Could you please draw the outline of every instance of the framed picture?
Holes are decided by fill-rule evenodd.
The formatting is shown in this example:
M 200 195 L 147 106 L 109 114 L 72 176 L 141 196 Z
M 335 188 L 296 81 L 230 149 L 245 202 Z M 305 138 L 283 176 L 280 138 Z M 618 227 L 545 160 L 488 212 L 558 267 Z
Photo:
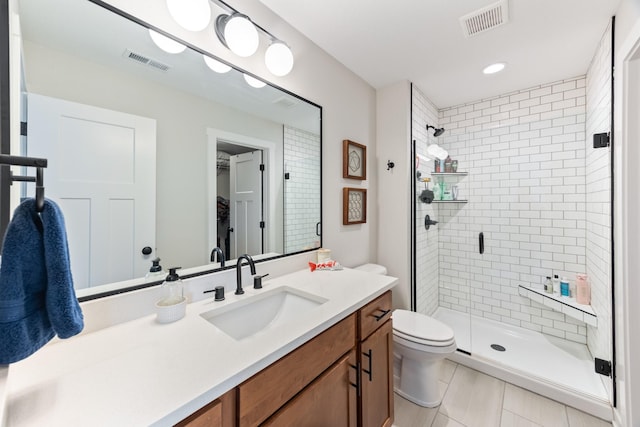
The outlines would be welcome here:
M 367 190 L 358 188 L 343 188 L 343 225 L 366 223 Z
M 343 178 L 346 178 L 362 180 L 366 180 L 366 146 L 349 140 L 343 140 Z

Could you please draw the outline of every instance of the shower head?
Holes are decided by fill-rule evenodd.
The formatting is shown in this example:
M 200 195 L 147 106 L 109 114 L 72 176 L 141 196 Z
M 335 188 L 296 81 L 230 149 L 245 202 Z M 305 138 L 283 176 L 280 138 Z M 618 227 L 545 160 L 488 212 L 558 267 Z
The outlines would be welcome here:
M 443 134 L 445 130 L 444 128 L 435 128 L 434 126 L 430 125 L 426 125 L 427 132 L 429 129 L 433 129 L 434 131 L 434 137 L 437 137 Z

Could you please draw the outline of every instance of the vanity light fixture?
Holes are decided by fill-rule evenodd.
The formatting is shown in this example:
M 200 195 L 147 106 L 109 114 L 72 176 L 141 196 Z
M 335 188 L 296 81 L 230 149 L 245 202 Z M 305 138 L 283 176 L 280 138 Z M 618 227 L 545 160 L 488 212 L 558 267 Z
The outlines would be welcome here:
M 183 52 L 186 48 L 186 46 L 153 30 L 149 29 L 149 33 L 152 40 L 159 48 L 168 53 L 175 54 Z
M 254 54 L 257 50 L 259 43 L 259 38 L 257 29 L 248 16 L 237 12 L 230 14 L 222 14 L 218 16 L 215 22 L 215 28 L 216 34 L 221 42 L 234 53 L 241 57 L 248 57 Z
M 182 27 L 190 31 L 202 31 L 208 26 L 211 21 L 211 7 L 208 0 L 166 0 L 168 10 L 173 19 Z
M 483 69 L 483 73 L 488 75 L 489 74 L 494 74 L 501 71 L 505 68 L 506 64 L 504 63 L 495 63 L 488 66 Z
M 266 83 L 260 80 L 246 74 L 242 74 L 246 82 L 251 86 L 255 88 L 260 88 L 265 87 Z
M 265 53 L 265 65 L 272 74 L 279 77 L 285 76 L 292 70 L 294 63 L 293 53 L 287 44 L 254 22 L 246 15 L 233 8 L 223 0 L 166 0 L 166 4 L 171 17 L 182 27 L 191 31 L 200 31 L 206 28 L 211 21 L 211 7 L 208 1 L 213 1 L 228 12 L 218 15 L 214 22 L 214 30 L 221 43 L 235 54 L 241 57 L 249 57 L 256 53 L 260 44 L 259 30 L 269 37 L 271 43 Z M 174 53 L 178 52 L 176 47 L 174 52 L 156 42 L 163 50 Z M 216 68 L 212 67 L 214 71 L 220 72 Z
M 243 57 L 247 57 L 253 55 L 257 50 L 260 42 L 259 37 L 258 30 L 268 36 L 271 42 L 265 53 L 265 64 L 268 70 L 276 76 L 281 77 L 286 75 L 292 70 L 294 63 L 293 53 L 287 44 L 262 27 L 255 23 L 246 15 L 239 12 L 222 0 L 213 0 L 229 11 L 229 14 L 222 14 L 217 17 L 215 21 L 215 33 L 224 46 L 228 48 L 237 55 Z
M 204 55 L 203 56 L 204 61 L 209 68 L 214 72 L 222 74 L 227 72 L 231 70 L 230 66 L 223 63 L 208 56 Z

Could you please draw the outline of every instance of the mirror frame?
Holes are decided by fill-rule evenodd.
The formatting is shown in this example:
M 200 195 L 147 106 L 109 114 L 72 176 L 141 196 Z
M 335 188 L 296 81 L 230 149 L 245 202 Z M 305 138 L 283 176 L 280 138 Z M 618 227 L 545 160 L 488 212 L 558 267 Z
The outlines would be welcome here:
M 9 2 L 2 2 L 0 9 L 0 23 L 3 29 L 0 33 L 0 112 L 0 154 L 10 154 L 11 140 L 11 121 L 10 64 L 11 53 L 10 51 Z M 323 107 L 290 91 L 265 80 L 260 77 L 216 56 L 148 23 L 101 0 L 84 0 L 95 4 L 132 22 L 160 33 L 186 46 L 196 52 L 213 58 L 231 67 L 238 72 L 244 73 L 264 82 L 268 85 L 302 101 L 318 108 L 320 116 L 320 157 L 319 161 L 320 173 L 320 247 L 322 247 L 322 221 L 323 211 L 322 196 L 323 192 L 322 179 Z M 9 167 L 0 167 L 0 235 L 4 237 L 5 232 L 11 218 L 10 205 L 11 184 Z M 144 282 L 144 278 L 127 280 L 143 280 L 143 282 L 95 293 L 77 298 L 82 302 L 138 290 L 162 284 L 164 280 L 149 282 Z M 235 264 L 223 267 L 209 268 L 205 265 L 200 267 L 191 267 L 203 270 L 182 275 L 182 279 L 187 279 L 213 273 L 236 268 Z M 257 259 L 256 263 L 273 260 L 317 250 L 317 247 L 285 254 Z

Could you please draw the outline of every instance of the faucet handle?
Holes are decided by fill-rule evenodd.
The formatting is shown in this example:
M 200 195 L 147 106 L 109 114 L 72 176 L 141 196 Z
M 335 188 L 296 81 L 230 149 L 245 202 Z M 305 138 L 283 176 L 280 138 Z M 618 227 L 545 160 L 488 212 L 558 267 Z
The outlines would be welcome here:
M 217 301 L 223 301 L 225 298 L 224 292 L 225 290 L 224 286 L 217 286 L 213 289 L 203 291 L 203 293 L 208 293 L 215 292 L 215 295 L 214 300 Z
M 262 289 L 262 278 L 266 277 L 270 274 L 267 273 L 267 274 L 259 276 L 254 276 L 254 289 Z

